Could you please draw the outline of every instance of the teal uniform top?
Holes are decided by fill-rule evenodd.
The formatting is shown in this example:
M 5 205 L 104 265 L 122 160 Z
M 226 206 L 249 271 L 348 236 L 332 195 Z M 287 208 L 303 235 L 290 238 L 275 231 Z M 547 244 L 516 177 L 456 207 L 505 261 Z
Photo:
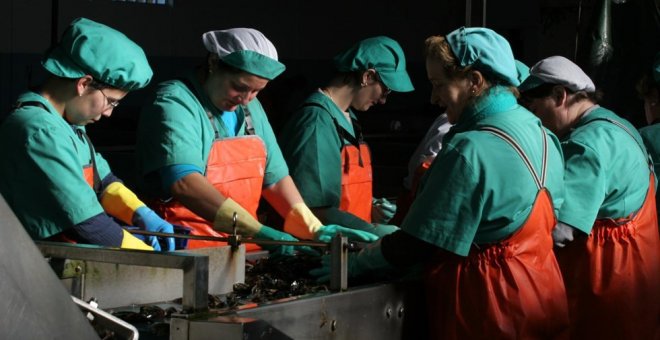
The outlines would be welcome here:
M 355 130 L 344 114 L 329 97 L 320 92 L 315 92 L 308 97 L 294 114 L 283 129 L 279 140 L 292 177 L 306 204 L 311 207 L 339 207 L 341 196 L 342 165 L 341 156 L 341 148 L 346 144 L 351 144 L 339 136 L 334 120 L 355 138 Z M 349 109 L 350 116 L 355 119 L 354 113 Z
M 581 117 L 570 133 L 561 142 L 565 160 L 566 199 L 557 217 L 560 221 L 589 234 L 596 219 L 605 218 L 619 218 L 626 217 L 640 209 L 645 199 L 648 188 L 650 171 L 646 152 L 643 147 L 643 141 L 635 128 L 628 122 L 607 109 L 596 106 Z M 613 120 L 627 126 L 627 131 L 605 119 Z
M 26 92 L 19 96 L 17 102 L 38 102 L 44 105 L 47 111 L 41 107 L 28 105 L 19 108 L 8 115 L 0 127 L 0 154 L 2 158 L 0 165 L 0 192 L 30 235 L 34 239 L 43 239 L 59 233 L 104 211 L 94 191 L 85 180 L 83 174 L 83 167 L 91 164 L 90 147 L 83 135 L 85 131 L 84 126 L 71 126 L 45 98 L 33 92 Z M 110 174 L 110 167 L 100 154 L 94 152 L 97 170 L 101 179 Z
M 230 131 L 222 118 L 223 111 L 216 108 L 205 94 L 195 76 L 191 74 L 187 78 L 196 94 L 180 80 L 170 80 L 159 84 L 154 96 L 149 99 L 149 104 L 144 107 L 140 116 L 136 149 L 140 184 L 145 193 L 153 197 L 164 197 L 158 177 L 146 176 L 164 167 L 183 164 L 190 165 L 205 170 L 211 147 L 215 139 L 214 123 L 220 138 L 245 135 L 245 118 L 244 109 L 240 106 L 236 111 L 237 127 L 236 131 Z M 288 169 L 281 153 L 271 126 L 259 101 L 255 97 L 247 106 L 256 135 L 264 141 L 267 155 L 264 183 L 264 187 L 276 183 L 288 175 Z
M 656 123 L 639 129 L 639 132 L 647 150 L 651 157 L 653 161 L 654 166 L 654 170 L 656 177 L 660 170 L 660 123 Z
M 562 206 L 564 194 L 563 169 L 563 159 L 558 139 L 543 127 L 539 119 L 526 109 L 518 105 L 515 97 L 507 88 L 495 86 L 474 105 L 466 108 L 457 122 L 444 137 L 442 149 L 428 171 L 422 179 L 418 193 L 401 227 L 403 231 L 438 247 L 462 256 L 467 256 L 472 244 L 486 244 L 501 241 L 519 229 L 530 214 L 539 190 L 530 172 L 520 156 L 512 146 L 493 134 L 478 129 L 485 126 L 495 127 L 507 133 L 521 146 L 535 170 L 540 177 L 543 152 L 543 130 L 547 141 L 547 153 L 545 186 L 551 195 L 555 211 Z

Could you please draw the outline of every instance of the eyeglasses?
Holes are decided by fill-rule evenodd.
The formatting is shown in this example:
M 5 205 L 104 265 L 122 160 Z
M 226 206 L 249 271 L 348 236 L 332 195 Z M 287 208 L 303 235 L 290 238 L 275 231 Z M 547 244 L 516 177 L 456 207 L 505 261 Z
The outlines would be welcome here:
M 109 106 L 113 108 L 116 108 L 120 103 L 118 100 L 112 99 L 107 96 L 103 91 L 102 89 L 97 89 L 101 92 Z
M 383 89 L 382 97 L 386 97 L 393 91 L 385 85 L 380 76 L 378 73 L 376 73 L 377 77 L 377 81 L 379 82 Z

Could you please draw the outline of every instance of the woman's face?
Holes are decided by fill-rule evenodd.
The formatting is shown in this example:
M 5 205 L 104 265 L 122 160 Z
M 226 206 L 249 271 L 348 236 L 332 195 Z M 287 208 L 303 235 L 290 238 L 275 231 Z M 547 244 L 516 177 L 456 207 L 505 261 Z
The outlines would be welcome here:
M 391 92 L 380 79 L 377 73 L 371 70 L 364 73 L 362 79 L 362 83 L 366 85 L 361 87 L 354 97 L 350 105 L 353 109 L 360 111 L 366 111 L 373 106 L 377 104 L 385 104 L 387 97 Z
M 119 102 L 127 93 L 126 91 L 114 88 L 108 88 L 98 89 L 86 83 L 83 85 L 77 85 L 83 88 L 80 92 L 80 95 L 73 98 L 70 103 L 66 105 L 64 117 L 69 124 L 82 126 L 99 121 L 103 117 L 110 117 L 114 109 L 119 103 Z
M 431 103 L 445 108 L 449 123 L 454 124 L 458 121 L 470 98 L 470 81 L 466 78 L 460 78 L 450 79 L 444 69 L 442 62 L 433 58 L 427 58 L 426 62 L 427 76 L 432 85 Z
M 219 109 L 225 111 L 235 111 L 239 105 L 247 105 L 251 100 L 255 98 L 260 91 L 264 89 L 269 80 L 245 72 L 233 73 L 215 71 L 209 75 L 204 85 L 207 93 L 213 104 Z

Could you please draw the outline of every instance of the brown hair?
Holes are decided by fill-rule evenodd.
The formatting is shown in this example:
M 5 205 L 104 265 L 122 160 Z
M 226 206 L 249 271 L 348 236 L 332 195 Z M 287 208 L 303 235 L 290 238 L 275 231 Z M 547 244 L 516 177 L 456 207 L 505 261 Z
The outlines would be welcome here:
M 450 79 L 454 79 L 466 76 L 472 66 L 463 67 L 459 64 L 457 59 L 454 54 L 444 36 L 431 36 L 425 40 L 424 54 L 426 59 L 433 59 L 439 61 L 443 64 L 443 69 Z
M 472 70 L 472 66 L 470 65 L 464 67 L 460 65 L 449 44 L 444 36 L 431 36 L 425 40 L 424 56 L 428 59 L 433 59 L 442 63 L 444 71 L 450 79 L 464 78 Z M 491 79 L 491 75 L 486 72 L 479 71 L 487 81 L 485 89 L 482 93 L 487 93 L 492 86 L 492 84 L 498 84 L 499 79 Z M 516 98 L 519 97 L 519 92 L 515 86 L 507 86 L 510 92 L 512 92 Z

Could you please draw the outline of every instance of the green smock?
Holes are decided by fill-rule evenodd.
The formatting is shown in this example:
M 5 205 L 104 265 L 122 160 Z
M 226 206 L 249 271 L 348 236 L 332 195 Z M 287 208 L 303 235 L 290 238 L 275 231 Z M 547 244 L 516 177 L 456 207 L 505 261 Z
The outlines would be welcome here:
M 538 189 L 532 176 L 519 154 L 506 142 L 490 133 L 476 130 L 484 126 L 493 126 L 509 134 L 522 148 L 529 158 L 536 172 L 540 177 L 543 151 L 542 128 L 547 134 L 547 165 L 545 185 L 552 197 L 555 211 L 563 204 L 563 160 L 558 138 L 543 128 L 539 119 L 518 104 L 514 95 L 505 88 L 497 86 L 493 88 L 478 102 L 464 111 L 457 122 L 444 137 L 442 149 L 422 180 L 418 193 L 401 227 L 406 232 L 420 239 L 456 254 L 466 257 L 472 244 L 485 244 L 497 242 L 506 238 L 520 228 L 528 217 L 537 197 Z
M 636 129 L 628 122 L 607 109 L 597 106 L 582 116 L 573 129 L 560 143 L 565 157 L 565 174 L 566 198 L 558 216 L 559 221 L 572 226 L 589 235 L 596 218 L 619 218 L 626 217 L 640 209 L 645 199 L 648 188 L 650 170 L 646 153 L 640 146 L 643 142 Z M 634 138 L 624 129 L 604 119 L 610 119 L 625 125 Z
M 0 166 L 0 192 L 33 239 L 43 239 L 59 233 L 94 216 L 104 212 L 96 194 L 85 180 L 83 174 L 83 167 L 91 164 L 90 148 L 82 134 L 86 130 L 81 126 L 71 126 L 45 98 L 33 92 L 26 92 L 19 96 L 18 102 L 36 101 L 42 103 L 48 110 L 35 106 L 24 106 L 16 110 L 8 116 L 0 127 L 0 152 L 2 159 Z M 101 155 L 95 152 L 95 163 L 101 179 L 110 174 L 110 168 Z
M 154 198 L 164 196 L 158 178 L 154 176 L 146 176 L 161 168 L 173 165 L 189 164 L 205 170 L 212 143 L 215 139 L 215 132 L 212 123 L 216 126 L 220 138 L 226 138 L 232 135 L 227 129 L 221 117 L 223 112 L 214 106 L 193 74 L 189 74 L 188 81 L 194 88 L 197 96 L 180 80 L 170 80 L 159 84 L 154 96 L 150 98 L 140 115 L 136 148 L 139 184 L 146 194 Z M 264 141 L 267 155 L 264 183 L 264 187 L 274 184 L 288 175 L 288 169 L 278 145 L 272 128 L 259 101 L 255 97 L 247 106 L 256 135 Z M 239 107 L 236 111 L 239 128 L 235 136 L 245 135 L 245 117 L 243 108 Z
M 355 133 L 352 125 L 332 100 L 320 92 L 315 92 L 308 97 L 294 114 L 283 129 L 279 139 L 282 151 L 289 167 L 291 175 L 306 204 L 310 207 L 339 207 L 341 198 L 342 163 L 341 158 L 341 148 L 346 144 L 351 144 L 339 136 L 334 120 L 355 138 Z M 354 113 L 349 109 L 350 116 L 355 119 Z
M 653 161 L 654 166 L 654 170 L 656 177 L 660 170 L 660 123 L 656 123 L 639 129 L 639 131 L 648 153 L 649 153 Z M 656 180 L 657 183 L 657 177 Z

